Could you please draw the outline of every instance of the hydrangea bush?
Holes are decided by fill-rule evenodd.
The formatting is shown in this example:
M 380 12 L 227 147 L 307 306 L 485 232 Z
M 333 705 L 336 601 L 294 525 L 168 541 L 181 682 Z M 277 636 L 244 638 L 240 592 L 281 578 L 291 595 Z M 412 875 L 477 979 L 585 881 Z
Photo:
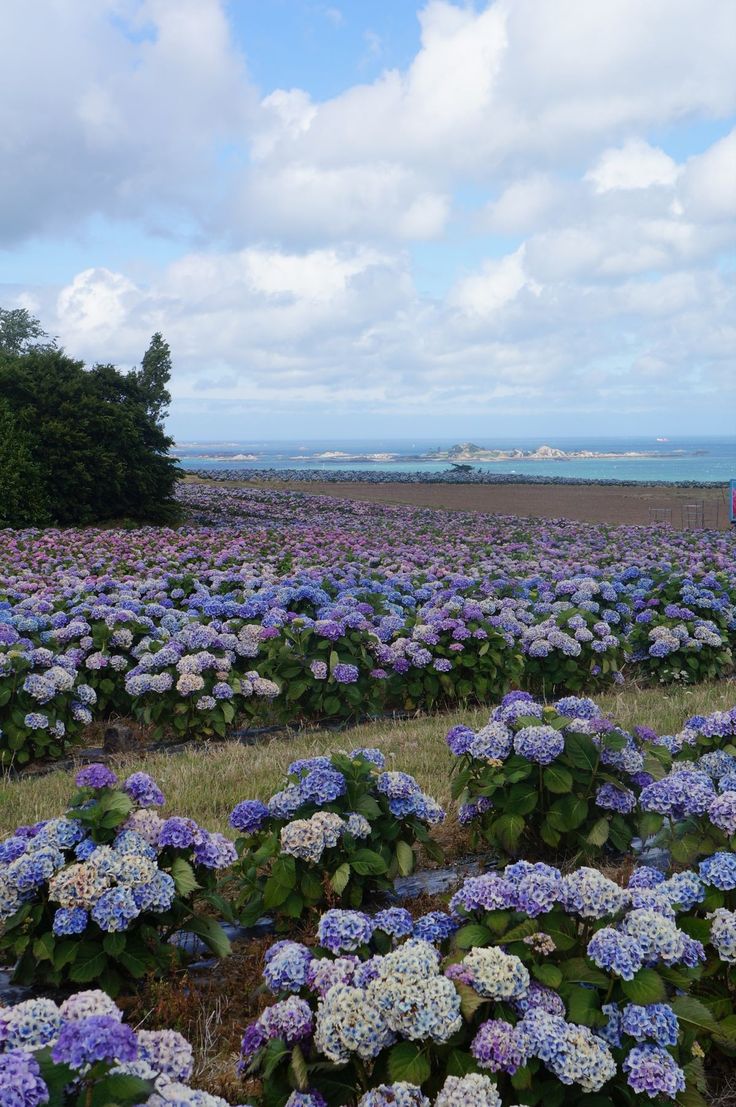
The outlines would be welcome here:
M 265 804 L 256 800 L 243 801 L 231 812 L 230 823 L 240 835 L 235 844 L 238 851 L 236 910 L 241 921 L 250 925 L 266 912 L 294 920 L 310 909 L 335 903 L 359 906 L 366 894 L 390 888 L 396 874 L 408 875 L 414 867 L 414 848 L 419 842 L 431 856 L 441 857 L 440 850 L 430 837 L 430 828 L 444 819 L 444 810 L 406 773 L 386 770 L 384 757 L 378 749 L 356 749 L 350 753 L 304 759 L 291 763 L 283 788 Z
M 551 694 L 557 689 L 575 693 L 598 688 L 621 681 L 625 654 L 624 642 L 609 621 L 602 617 L 597 610 L 566 605 L 564 610 L 551 614 L 523 630 L 521 641 L 524 658 L 523 683 L 532 691 Z M 591 595 L 589 590 L 582 587 L 572 596 L 575 601 L 583 604 Z
M 36 758 L 61 756 L 68 745 L 77 740 L 84 726 L 92 720 L 91 708 L 96 702 L 96 694 L 93 688 L 82 680 L 72 659 L 57 656 L 53 650 L 33 645 L 31 640 L 21 637 L 15 629 L 0 623 L 0 767 L 21 766 Z
M 183 737 L 224 737 L 228 727 L 237 718 L 251 716 L 260 704 L 272 702 L 280 692 L 277 684 L 260 676 L 256 670 L 239 671 L 235 664 L 237 659 L 249 656 L 250 637 L 242 632 L 238 635 L 229 631 L 217 632 L 212 626 L 193 624 L 185 627 L 166 642 L 143 643 L 149 647 L 137 657 L 137 664 L 125 674 L 125 689 L 130 699 L 132 715 L 147 725 L 153 724 L 155 733 L 160 737 L 168 726 Z
M 644 869 L 626 890 L 589 868 L 564 876 L 547 865 L 519 862 L 502 872 L 469 879 L 451 901 L 451 914 L 434 912 L 415 920 L 402 908 L 389 908 L 373 916 L 351 910 L 331 910 L 321 918 L 314 948 L 292 941 L 277 942 L 265 957 L 264 984 L 278 998 L 243 1032 L 242 1069 L 246 1077 L 260 1076 L 265 1107 L 299 1104 L 421 1105 L 609 1103 L 629 1105 L 641 1097 L 701 1104 L 705 1080 L 703 1058 L 709 1049 L 736 1046 L 736 1030 L 713 1001 L 710 1007 L 692 995 L 707 957 L 704 946 L 678 926 L 677 912 L 689 891 L 677 877 L 654 885 Z
M 609 845 L 620 852 L 628 849 L 636 826 L 635 812 L 638 789 L 644 780 L 645 756 L 636 740 L 606 719 L 594 701 L 568 696 L 547 707 L 522 691 L 507 694 L 492 712 L 488 724 L 476 732 L 465 726 L 454 726 L 445 737 L 457 761 L 454 766 L 453 797 L 459 802 L 459 822 L 471 828 L 473 842 L 484 841 L 507 856 L 543 849 L 554 852 L 592 855 Z M 667 760 L 666 750 L 655 751 Z
M 161 818 L 156 809 L 164 805 L 164 796 L 149 775 L 136 771 L 121 784 L 107 765 L 90 764 L 77 774 L 78 790 L 64 816 L 19 828 L 0 844 L 0 959 L 13 967 L 15 982 L 52 984 L 96 982 L 114 996 L 126 981 L 171 968 L 181 955 L 171 936 L 182 931 L 197 935 L 215 954 L 223 956 L 230 950 L 226 934 L 214 919 L 197 911 L 195 902 L 213 897 L 217 874 L 237 859 L 233 843 L 222 835 L 208 832 L 186 817 Z
M 690 864 L 698 858 L 723 849 L 736 850 L 736 758 L 729 754 L 714 752 L 702 756 L 697 762 L 677 762 L 666 776 L 647 785 L 640 791 L 639 804 L 642 814 L 640 825 L 642 835 L 651 836 L 655 843 L 665 846 L 677 864 Z
M 729 639 L 729 625 L 732 621 L 730 612 L 716 621 L 712 618 L 703 618 L 682 602 L 666 603 L 663 608 L 648 608 L 636 617 L 629 639 L 632 660 L 643 675 L 662 683 L 692 683 L 720 678 L 734 666 Z
M 0 1103 L 5 1107 L 194 1107 L 228 1107 L 224 1099 L 190 1087 L 195 1060 L 189 1042 L 175 1030 L 135 1030 L 124 1022 L 122 1012 L 104 991 L 93 990 L 74 993 L 59 1004 L 48 998 L 31 999 L 0 1009 Z
M 736 585 L 728 569 L 736 557 L 736 535 L 728 532 L 664 532 L 659 528 L 598 526 L 342 501 L 260 489 L 235 489 L 202 483 L 182 485 L 178 493 L 192 523 L 181 528 L 79 529 L 4 532 L 0 560 L 0 745 L 3 764 L 58 754 L 92 718 L 130 714 L 162 733 L 220 735 L 240 717 L 262 721 L 337 718 L 496 697 L 513 683 L 539 692 L 591 690 L 626 673 L 638 679 L 699 679 L 722 672 L 736 637 Z M 74 677 L 74 688 L 60 675 L 52 692 L 38 681 L 25 688 L 27 676 L 45 678 L 53 668 Z

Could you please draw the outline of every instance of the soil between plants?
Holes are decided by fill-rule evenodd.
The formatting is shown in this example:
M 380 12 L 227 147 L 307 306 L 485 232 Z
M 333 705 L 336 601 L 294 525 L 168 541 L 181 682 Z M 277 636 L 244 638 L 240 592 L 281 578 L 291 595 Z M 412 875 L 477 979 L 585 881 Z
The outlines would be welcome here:
M 216 482 L 227 486 L 298 492 L 347 500 L 426 507 L 469 512 L 491 513 L 527 517 L 628 525 L 652 525 L 654 508 L 671 510 L 671 527 L 682 530 L 686 526 L 685 507 L 702 504 L 705 528 L 725 530 L 729 528 L 727 486 L 716 488 L 685 488 L 643 484 L 634 486 L 538 484 L 385 483 L 287 480 L 263 482 L 242 480 Z

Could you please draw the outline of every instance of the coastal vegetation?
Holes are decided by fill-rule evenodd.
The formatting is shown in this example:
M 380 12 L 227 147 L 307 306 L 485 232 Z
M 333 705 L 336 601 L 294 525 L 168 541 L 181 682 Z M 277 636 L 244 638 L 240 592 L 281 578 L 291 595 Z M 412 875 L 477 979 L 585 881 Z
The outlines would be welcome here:
M 161 421 L 170 397 L 166 388 L 171 368 L 169 349 L 160 334 L 154 335 L 139 370 L 125 373 L 108 364 L 85 365 L 69 356 L 44 333 L 39 322 L 22 309 L 0 311 L 0 526 L 27 526 L 85 524 L 111 519 L 174 521 L 177 512 L 173 495 L 177 479 L 177 464 L 168 452 L 174 441 L 166 435 Z

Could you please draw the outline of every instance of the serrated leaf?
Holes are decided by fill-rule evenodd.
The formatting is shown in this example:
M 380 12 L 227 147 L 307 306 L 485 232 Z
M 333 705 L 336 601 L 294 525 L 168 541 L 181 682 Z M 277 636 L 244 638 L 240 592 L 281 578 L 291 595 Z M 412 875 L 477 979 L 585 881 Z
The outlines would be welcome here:
M 621 986 L 625 994 L 633 1003 L 644 1006 L 655 1003 L 665 1002 L 667 997 L 664 982 L 658 973 L 654 969 L 644 968 L 638 971 L 631 981 L 622 981 Z
M 199 886 L 191 864 L 183 858 L 175 858 L 171 865 L 170 874 L 174 882 L 177 894 L 185 898 L 191 895 Z
M 560 968 L 550 963 L 546 963 L 541 965 L 535 965 L 532 970 L 533 976 L 541 983 L 557 991 L 564 977 Z
M 409 844 L 403 840 L 399 840 L 396 844 L 395 850 L 399 873 L 403 876 L 407 876 L 412 873 L 414 866 L 414 852 Z
M 350 879 L 350 866 L 347 862 L 340 865 L 335 871 L 330 878 L 330 884 L 336 894 L 341 895 L 345 889 Z
M 456 933 L 454 937 L 454 942 L 458 949 L 467 950 L 476 947 L 483 947 L 489 945 L 492 940 L 492 934 L 489 928 L 479 924 L 471 923 L 460 928 Z
M 303 1053 L 298 1043 L 292 1047 L 289 1070 L 296 1088 L 300 1091 L 304 1092 L 308 1091 L 309 1085 L 309 1079 L 306 1061 Z
M 460 997 L 460 1005 L 461 1013 L 466 1020 L 469 1021 L 482 1004 L 487 1001 L 477 994 L 474 989 L 469 986 L 458 981 L 454 981 L 455 987 Z
M 421 1086 L 429 1077 L 431 1073 L 431 1067 L 430 1062 L 423 1048 L 412 1042 L 406 1041 L 398 1043 L 391 1048 L 388 1055 L 388 1072 L 392 1082 L 398 1082 L 402 1081 Z
M 99 946 L 90 942 L 85 942 L 77 952 L 75 959 L 69 970 L 69 978 L 73 981 L 79 983 L 87 983 L 97 979 L 104 970 L 106 963 L 106 956 Z
M 363 876 L 370 875 L 381 875 L 387 871 L 387 865 L 381 855 L 372 850 L 363 848 L 357 851 L 350 858 L 350 867 L 356 873 Z
M 153 1082 L 144 1080 L 136 1076 L 124 1074 L 113 1074 L 104 1077 L 96 1083 L 89 1102 L 91 1107 L 132 1107 L 132 1105 L 141 1103 L 155 1091 L 155 1086 Z
M 187 921 L 186 930 L 198 936 L 217 957 L 223 958 L 229 955 L 232 949 L 230 941 L 221 925 L 213 918 L 206 916 L 198 916 Z
M 600 818 L 593 826 L 586 837 L 586 841 L 590 844 L 597 847 L 602 847 L 608 839 L 610 831 L 610 824 L 606 818 Z
M 545 768 L 543 776 L 544 784 L 548 791 L 558 794 L 563 794 L 568 793 L 572 790 L 573 784 L 573 778 L 571 773 L 561 765 L 553 764 Z

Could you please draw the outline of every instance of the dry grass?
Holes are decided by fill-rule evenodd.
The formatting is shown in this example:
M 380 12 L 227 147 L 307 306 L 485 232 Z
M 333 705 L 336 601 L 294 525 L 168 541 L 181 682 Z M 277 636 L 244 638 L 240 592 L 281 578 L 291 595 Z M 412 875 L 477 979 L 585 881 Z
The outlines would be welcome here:
M 462 722 L 477 727 L 487 720 L 488 708 L 478 708 L 405 720 L 370 723 L 342 732 L 326 731 L 296 732 L 290 737 L 278 736 L 248 747 L 235 743 L 204 744 L 181 753 L 129 754 L 114 761 L 114 767 L 124 774 L 143 768 L 157 779 L 167 797 L 167 811 L 189 815 L 211 830 L 227 830 L 227 815 L 235 804 L 245 798 L 267 798 L 274 791 L 291 759 L 360 746 L 377 746 L 386 754 L 389 764 L 415 775 L 424 789 L 445 804 L 449 798 L 449 771 L 452 760 L 443 740 L 448 727 Z M 642 689 L 631 687 L 599 698 L 599 702 L 625 727 L 645 724 L 664 734 L 678 730 L 687 716 L 732 707 L 736 702 L 736 686 L 730 681 L 690 688 Z M 46 775 L 4 780 L 0 786 L 0 837 L 9 834 L 15 826 L 61 813 L 73 788 L 73 772 L 56 771 Z

